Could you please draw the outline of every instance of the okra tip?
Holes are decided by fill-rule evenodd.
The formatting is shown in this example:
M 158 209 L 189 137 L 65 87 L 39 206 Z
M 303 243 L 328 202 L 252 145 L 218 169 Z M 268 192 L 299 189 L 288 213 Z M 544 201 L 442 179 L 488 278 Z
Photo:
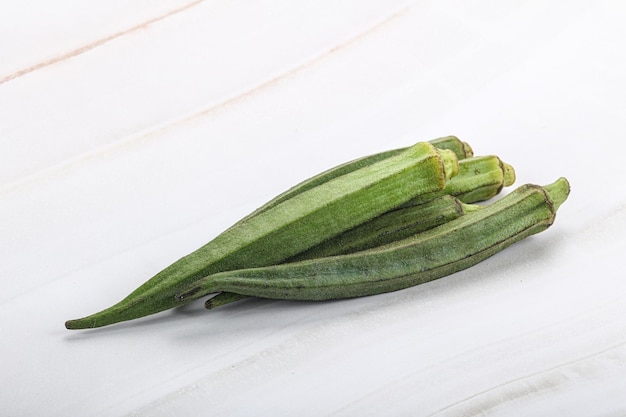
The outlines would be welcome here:
M 100 315 L 91 315 L 83 318 L 67 320 L 65 323 L 65 328 L 69 330 L 73 330 L 88 329 L 104 326 L 108 324 L 113 324 L 102 320 L 102 322 L 98 320 Z
M 207 309 L 213 309 L 232 302 L 238 301 L 249 297 L 242 295 L 234 293 L 226 293 L 222 292 L 217 295 L 212 297 L 205 301 L 204 307 Z
M 73 319 L 71 320 L 67 320 L 65 323 L 65 328 L 69 330 L 85 329 L 86 328 L 94 327 L 87 324 L 84 320 L 80 319 Z
M 175 295 L 175 300 L 179 302 L 183 302 L 190 301 L 193 299 L 198 298 L 193 296 L 201 290 L 202 289 L 198 286 L 192 285 L 192 286 L 188 288 L 182 292 Z
M 560 206 L 567 198 L 570 192 L 570 185 L 568 181 L 565 177 L 561 177 L 551 184 L 547 185 L 543 187 L 549 200 L 552 202 L 555 212 Z
M 226 303 L 219 302 L 219 298 L 216 302 L 214 299 L 216 297 L 214 297 L 207 300 L 206 300 L 204 305 L 205 309 L 214 309 Z

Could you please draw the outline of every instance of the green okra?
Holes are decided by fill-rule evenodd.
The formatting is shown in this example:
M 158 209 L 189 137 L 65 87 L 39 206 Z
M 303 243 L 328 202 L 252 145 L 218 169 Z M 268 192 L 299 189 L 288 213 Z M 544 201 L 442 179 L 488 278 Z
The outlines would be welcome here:
M 503 188 L 510 186 L 514 183 L 516 178 L 514 169 L 511 165 L 504 162 L 498 157 L 493 155 L 475 157 L 465 160 L 463 167 L 459 166 L 459 173 L 464 174 L 460 177 L 460 181 L 450 181 L 445 190 L 448 194 L 456 196 L 460 200 L 467 203 L 474 203 L 491 199 L 500 193 Z
M 241 223 L 246 222 L 253 217 L 272 208 L 281 203 L 302 193 L 325 183 L 331 180 L 392 157 L 406 151 L 408 147 L 390 150 L 357 159 L 327 170 L 315 176 L 300 183 L 274 198 L 237 222 L 230 229 L 239 227 Z M 442 150 L 450 150 L 457 156 L 457 160 L 467 159 L 473 157 L 473 151 L 470 145 L 454 136 L 447 136 L 428 141 L 436 148 Z M 148 291 L 152 287 L 144 285 L 133 292 L 132 294 L 134 298 L 140 297 L 141 291 Z
M 323 242 L 285 261 L 286 263 L 318 258 L 348 254 L 373 248 L 397 241 L 433 228 L 457 218 L 469 212 L 478 210 L 480 206 L 465 204 L 454 197 L 447 195 L 443 195 L 425 203 L 397 208 L 383 214 L 371 220 Z M 213 308 L 246 298 L 243 294 L 220 293 L 209 300 L 205 305 L 209 308 Z
M 201 277 L 222 271 L 277 264 L 321 242 L 394 208 L 423 193 L 430 193 L 443 189 L 447 180 L 458 173 L 458 160 L 456 154 L 449 150 L 439 150 L 429 143 L 420 142 L 395 155 L 345 174 L 302 192 L 230 228 L 202 247 L 177 261 L 153 277 L 124 299 L 111 307 L 87 317 L 66 321 L 66 328 L 71 329 L 99 327 L 148 315 L 172 308 L 177 305 L 174 295 Z
M 403 214 L 407 216 L 414 215 L 413 221 L 417 222 L 428 219 L 428 211 L 418 207 L 441 196 L 454 196 L 464 203 L 473 203 L 490 199 L 501 192 L 503 187 L 512 185 L 515 180 L 515 173 L 512 166 L 503 162 L 498 156 L 489 155 L 485 156 L 468 157 L 459 161 L 459 171 L 457 175 L 449 180 L 443 190 L 418 196 L 406 204 L 401 208 L 412 208 Z M 288 260 L 286 262 L 350 253 L 345 248 L 353 247 L 357 248 L 364 242 L 369 242 L 370 247 L 380 246 L 382 243 L 377 244 L 371 237 L 370 231 L 380 225 L 375 222 L 394 223 L 394 217 L 386 213 L 381 216 L 344 233 L 321 243 L 314 247 Z M 246 298 L 245 296 L 222 293 L 211 298 L 207 305 L 211 308 L 223 305 Z M 387 235 L 388 239 L 385 243 L 415 234 L 417 230 L 406 229 L 407 234 L 403 236 L 394 233 Z M 456 146 L 458 152 L 458 141 L 447 141 Z
M 239 221 L 245 221 L 280 203 L 289 199 L 300 193 L 320 185 L 330 180 L 398 154 L 407 148 L 399 148 L 360 158 L 337 166 L 321 173 L 296 185 L 268 202 Z M 473 150 L 469 144 L 460 140 L 455 136 L 447 136 L 428 141 L 438 149 L 447 149 L 455 153 L 459 162 L 459 169 L 462 161 L 474 156 Z M 463 195 L 462 188 L 469 189 L 468 181 L 464 181 L 454 186 L 454 191 L 467 203 L 485 200 L 491 197 L 493 193 L 482 184 L 481 191 L 471 190 L 466 199 Z M 215 296 L 210 300 L 215 308 L 247 297 L 234 294 L 223 293 Z M 472 162 L 472 165 L 482 165 L 473 170 L 464 167 L 464 173 L 472 172 L 476 176 L 476 172 L 480 172 L 483 180 L 490 176 L 483 171 L 487 169 L 493 169 L 493 160 L 485 161 L 481 158 Z M 436 197 L 430 194 L 428 197 L 417 202 L 412 202 L 407 206 L 414 206 Z M 471 198 L 479 198 L 471 202 Z M 491 162 L 491 166 L 485 166 Z M 448 193 L 438 193 L 443 195 Z
M 310 259 L 348 254 L 382 246 L 397 241 L 404 239 L 446 223 L 470 212 L 478 210 L 480 206 L 466 204 L 451 195 L 444 195 L 424 203 L 400 207 L 392 210 L 325 241 L 287 260 L 286 262 L 293 262 Z
M 445 189 L 429 194 L 418 195 L 405 205 L 419 204 L 442 195 L 449 195 L 457 197 L 461 201 L 469 204 L 491 199 L 500 193 L 503 187 L 512 185 L 515 180 L 515 172 L 512 166 L 504 162 L 498 157 L 494 155 L 487 155 L 483 156 L 476 156 L 459 161 L 459 171 L 457 175 L 446 183 Z
M 468 214 L 413 237 L 381 247 L 351 254 L 264 267 L 222 272 L 207 276 L 193 283 L 177 296 L 180 301 L 190 301 L 213 293 L 224 292 L 265 298 L 293 300 L 327 300 L 365 296 L 399 290 L 430 281 L 470 267 L 501 251 L 515 242 L 545 230 L 553 224 L 557 210 L 569 195 L 570 187 L 566 179 L 560 178 L 554 183 L 544 187 L 528 184 L 520 187 L 501 199 L 482 209 Z
M 305 180 L 275 197 L 243 218 L 232 227 L 234 227 L 243 222 L 305 191 L 309 190 L 325 183 L 331 180 L 384 160 L 401 153 L 409 149 L 405 147 L 396 149 L 385 151 L 350 161 L 329 169 L 306 180 Z M 450 150 L 457 156 L 457 160 L 460 161 L 474 156 L 473 151 L 470 145 L 454 136 L 447 136 L 427 141 L 436 148 L 442 150 Z

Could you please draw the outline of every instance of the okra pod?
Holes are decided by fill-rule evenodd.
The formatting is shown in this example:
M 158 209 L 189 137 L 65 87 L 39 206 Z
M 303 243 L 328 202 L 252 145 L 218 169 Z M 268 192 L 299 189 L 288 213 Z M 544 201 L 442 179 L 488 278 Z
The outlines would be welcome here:
M 460 140 L 455 136 L 446 136 L 428 141 L 438 149 L 448 149 L 455 153 L 459 162 L 459 173 L 448 181 L 444 190 L 407 203 L 406 208 L 422 204 L 441 195 L 456 195 L 462 202 L 471 203 L 486 200 L 499 193 L 503 186 L 511 185 L 515 180 L 515 175 L 512 167 L 494 156 L 474 157 L 474 152 L 469 144 Z M 300 193 L 339 176 L 398 154 L 407 148 L 401 148 L 364 157 L 338 166 L 315 176 L 295 186 L 276 197 L 244 218 L 243 221 L 260 213 Z M 247 297 L 231 294 L 219 294 L 212 298 L 210 305 L 218 307 Z M 349 238 L 360 239 L 361 243 L 368 240 L 370 226 L 365 223 L 364 228 L 349 234 Z M 330 253 L 341 254 L 342 250 L 336 251 L 331 246 L 340 243 L 332 241 L 320 243 Z M 313 256 L 313 252 L 307 255 L 303 254 L 293 259 L 307 259 Z M 415 213 L 415 222 L 420 222 L 420 213 Z M 396 234 L 387 236 L 397 239 Z M 341 239 L 342 244 L 348 239 Z M 464 178 L 458 178 L 461 173 Z M 424 224 L 428 221 L 423 218 Z M 363 237 L 358 235 L 364 233 Z
M 428 211 L 424 210 L 427 206 L 426 202 L 433 201 L 442 196 L 454 196 L 464 203 L 472 203 L 487 200 L 500 193 L 503 187 L 512 185 L 515 180 L 515 173 L 512 166 L 503 162 L 498 156 L 488 155 L 486 156 L 468 157 L 459 161 L 459 173 L 448 181 L 443 190 L 433 193 L 420 195 L 404 205 L 400 208 L 410 208 L 403 214 L 413 216 L 413 222 L 428 221 Z M 370 247 L 381 246 L 371 236 L 371 230 L 381 225 L 375 222 L 393 223 L 394 217 L 386 214 L 381 216 L 320 244 L 288 260 L 289 262 L 317 257 L 344 254 L 365 249 L 362 244 L 367 241 Z M 245 298 L 245 296 L 223 293 L 212 297 L 207 303 L 208 308 L 212 308 Z M 397 233 L 386 235 L 387 243 L 402 237 Z M 406 229 L 404 237 L 418 233 L 417 229 Z M 459 152 L 459 142 L 448 140 L 443 143 L 456 146 Z M 357 250 L 347 251 L 348 247 L 353 247 Z M 435 144 L 442 145 L 440 141 L 434 140 Z M 404 227 L 400 223 L 398 227 Z
M 457 197 L 460 201 L 470 204 L 491 199 L 500 193 L 503 187 L 512 185 L 515 180 L 515 172 L 512 166 L 504 162 L 498 157 L 494 155 L 487 155 L 468 158 L 459 161 L 459 171 L 457 175 L 446 183 L 445 189 L 429 194 L 424 194 L 417 196 L 404 205 L 419 204 L 442 195 L 449 195 Z
M 433 228 L 457 218 L 469 212 L 478 210 L 480 206 L 465 204 L 454 197 L 445 195 L 421 204 L 404 206 L 390 211 L 311 248 L 285 261 L 286 263 L 318 258 L 341 255 L 362 251 L 397 241 Z M 242 295 L 223 292 L 209 299 L 204 305 L 208 308 L 213 308 L 234 302 L 248 297 Z
M 303 192 L 314 188 L 331 180 L 384 160 L 408 150 L 406 147 L 396 149 L 385 151 L 350 161 L 329 169 L 306 180 L 294 186 L 275 197 L 240 220 L 232 227 L 236 227 L 240 223 L 245 221 Z M 473 151 L 470 145 L 454 136 L 447 136 L 427 141 L 436 148 L 442 150 L 450 150 L 456 155 L 458 161 L 473 157 Z
M 560 178 L 554 183 L 544 187 L 528 184 L 520 187 L 501 199 L 482 209 L 463 216 L 416 236 L 378 248 L 352 254 L 271 266 L 223 272 L 205 277 L 192 284 L 177 297 L 182 301 L 188 301 L 219 292 L 226 292 L 272 299 L 302 300 L 326 300 L 373 295 L 402 289 L 430 281 L 470 267 L 501 251 L 515 242 L 542 231 L 553 225 L 558 207 L 567 199 L 570 188 L 566 179 Z
M 465 204 L 454 197 L 449 195 L 445 195 L 424 203 L 397 208 L 353 228 L 337 236 L 327 240 L 287 260 L 287 262 L 294 262 L 309 259 L 341 255 L 362 251 L 404 239 L 448 222 L 472 211 L 478 210 L 480 206 Z
M 175 307 L 177 302 L 174 296 L 184 288 L 202 277 L 222 271 L 277 264 L 315 245 L 396 207 L 421 194 L 432 193 L 444 188 L 446 181 L 458 173 L 458 161 L 455 153 L 449 150 L 438 150 L 430 143 L 420 142 L 393 156 L 335 178 L 300 193 L 230 228 L 202 247 L 177 261 L 153 277 L 124 299 L 111 307 L 87 317 L 66 321 L 66 328 L 71 329 L 99 327 L 152 314 Z

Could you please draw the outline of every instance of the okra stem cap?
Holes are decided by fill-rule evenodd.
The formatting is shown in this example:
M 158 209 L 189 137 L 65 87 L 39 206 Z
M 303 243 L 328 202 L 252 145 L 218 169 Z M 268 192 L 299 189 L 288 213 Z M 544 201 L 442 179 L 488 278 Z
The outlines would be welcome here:
M 567 198 L 570 192 L 570 185 L 568 181 L 565 177 L 561 177 L 551 184 L 547 185 L 543 187 L 549 200 L 552 202 L 555 212 L 560 206 Z

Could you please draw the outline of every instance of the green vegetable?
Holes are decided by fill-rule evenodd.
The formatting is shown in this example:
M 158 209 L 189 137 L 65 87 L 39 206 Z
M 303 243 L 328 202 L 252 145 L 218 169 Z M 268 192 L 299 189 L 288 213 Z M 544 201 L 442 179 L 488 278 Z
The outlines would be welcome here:
M 199 249 L 174 263 L 156 275 L 116 305 L 87 317 L 66 321 L 66 328 L 71 329 L 98 327 L 141 317 L 175 307 L 178 303 L 173 296 L 201 277 L 222 271 L 277 264 L 315 245 L 369 220 L 422 194 L 435 192 L 444 188 L 446 181 L 458 172 L 458 159 L 455 153 L 449 150 L 439 150 L 429 143 L 420 142 L 394 155 L 327 181 L 299 193 L 236 224 Z
M 200 279 L 181 292 L 178 298 L 183 301 L 188 301 L 219 292 L 229 292 L 243 295 L 277 299 L 300 300 L 324 300 L 365 296 L 403 289 L 451 274 L 471 266 L 499 252 L 519 240 L 547 229 L 554 222 L 557 209 L 567 198 L 570 188 L 566 179 L 561 178 L 552 184 L 544 187 L 529 184 L 520 187 L 498 201 L 480 210 L 473 212 L 413 237 L 378 248 L 347 255 L 322 258 L 278 265 L 217 273 Z
M 409 209 L 405 212 L 394 210 L 391 215 L 386 213 L 377 218 L 363 224 L 336 237 L 323 242 L 315 247 L 287 260 L 287 262 L 348 253 L 373 247 L 409 236 L 431 228 L 444 222 L 428 222 L 429 216 L 438 210 L 446 210 L 442 205 L 447 202 L 436 201 L 438 197 L 447 196 L 455 196 L 460 200 L 466 203 L 472 203 L 487 200 L 498 194 L 504 186 L 511 186 L 515 180 L 515 173 L 512 166 L 503 162 L 496 156 L 489 156 L 469 157 L 459 161 L 459 173 L 448 181 L 443 190 L 432 193 L 423 194 L 413 199 L 402 207 Z M 404 229 L 405 234 L 395 233 L 388 234 L 384 242 L 372 238 L 371 231 L 385 223 L 392 227 L 400 230 L 405 225 L 398 219 L 400 215 L 406 220 L 427 226 L 420 230 L 413 228 Z M 245 298 L 245 296 L 224 293 L 214 296 L 207 305 L 212 308 Z M 447 140 L 444 145 L 453 145 L 457 152 L 465 147 L 459 146 L 460 141 Z M 430 201 L 436 202 L 432 205 L 432 211 L 428 211 Z M 445 216 L 443 220 L 447 221 L 449 217 Z M 443 143 L 439 139 L 438 146 Z
M 294 262 L 302 260 L 347 254 L 369 249 L 397 241 L 428 230 L 457 218 L 469 212 L 479 210 L 480 206 L 465 204 L 454 197 L 449 195 L 444 195 L 424 203 L 397 208 L 342 233 L 290 258 L 285 262 Z
M 454 197 L 445 195 L 422 204 L 406 206 L 394 209 L 367 222 L 353 228 L 335 237 L 329 239 L 285 261 L 290 262 L 347 254 L 365 250 L 400 240 L 433 228 L 459 217 L 468 212 L 478 210 L 480 206 L 464 204 Z M 210 299 L 205 305 L 209 308 L 213 308 L 246 298 L 244 295 L 228 293 L 220 293 Z
M 424 194 L 416 196 L 405 205 L 418 204 L 425 202 L 442 195 L 449 195 L 454 196 L 464 203 L 474 203 L 487 200 L 494 197 L 499 194 L 503 187 L 512 185 L 515 180 L 515 172 L 512 166 L 503 162 L 499 157 L 491 155 L 467 158 L 463 160 L 459 161 L 459 171 L 456 176 L 448 181 L 444 189 L 430 194 Z
M 401 153 L 409 149 L 405 147 L 379 153 L 364 157 L 339 165 L 314 176 L 300 183 L 286 191 L 280 194 L 236 223 L 233 227 L 297 195 L 305 191 L 312 189 L 331 180 L 384 160 Z M 460 140 L 454 136 L 446 136 L 429 141 L 429 143 L 439 150 L 450 150 L 456 155 L 458 161 L 468 158 L 473 157 L 473 151 L 470 145 Z

